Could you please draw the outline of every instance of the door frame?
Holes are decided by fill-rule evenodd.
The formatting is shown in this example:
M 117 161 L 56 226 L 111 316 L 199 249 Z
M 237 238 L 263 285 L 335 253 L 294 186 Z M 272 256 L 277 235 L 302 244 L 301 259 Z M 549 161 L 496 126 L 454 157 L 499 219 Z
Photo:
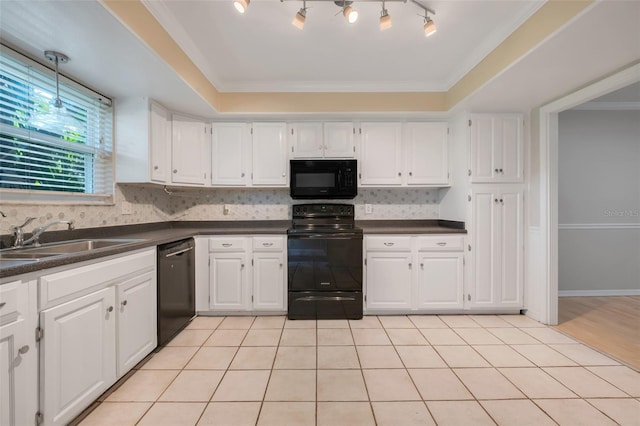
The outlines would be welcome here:
M 541 107 L 539 111 L 540 168 L 539 172 L 540 180 L 540 227 L 542 240 L 539 248 L 531 248 L 539 250 L 543 268 L 542 285 L 538 287 L 543 294 L 539 294 L 541 302 L 540 318 L 535 318 L 549 325 L 556 325 L 558 321 L 558 117 L 559 113 L 626 86 L 640 81 L 640 63 L 636 63 L 603 79 Z

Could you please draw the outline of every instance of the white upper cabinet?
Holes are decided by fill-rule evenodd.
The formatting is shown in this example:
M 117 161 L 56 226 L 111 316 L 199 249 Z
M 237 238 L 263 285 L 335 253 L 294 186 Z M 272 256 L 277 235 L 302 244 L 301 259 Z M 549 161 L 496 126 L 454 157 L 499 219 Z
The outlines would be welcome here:
M 439 122 L 411 122 L 406 124 L 404 133 L 406 164 L 406 181 L 409 186 L 418 185 L 441 185 L 445 186 L 449 184 L 448 151 L 448 124 Z
M 210 167 L 208 149 L 209 134 L 208 127 L 205 123 L 198 119 L 175 114 L 172 117 L 172 164 L 171 183 L 178 184 L 205 185 L 207 182 L 208 171 Z
M 470 173 L 472 183 L 518 183 L 523 181 L 523 118 L 521 114 L 472 114 L 469 119 L 471 156 Z
M 324 154 L 325 158 L 354 158 L 355 154 L 355 143 L 354 145 L 355 128 L 352 122 L 326 122 L 324 125 Z
M 304 123 L 289 123 L 289 132 L 291 151 L 291 158 L 297 159 L 312 158 L 354 158 L 355 154 L 354 136 L 355 132 L 353 122 L 308 122 Z
M 250 127 L 245 123 L 214 123 L 212 127 L 211 174 L 211 184 L 214 186 L 249 186 L 251 183 L 251 142 Z
M 402 123 L 388 122 L 362 122 L 360 128 L 360 172 L 359 176 L 360 186 L 400 186 L 403 180 L 402 175 Z
M 171 149 L 171 124 L 170 113 L 162 106 L 146 98 L 140 97 L 121 98 L 116 101 L 115 109 L 116 131 L 115 135 L 116 151 L 116 176 L 117 182 L 130 183 L 152 182 L 157 183 L 170 183 Z
M 277 123 L 252 123 L 252 157 L 253 171 L 252 182 L 254 186 L 277 186 L 286 187 L 288 184 L 288 163 L 286 133 L 287 128 L 286 123 Z
M 289 126 L 289 133 L 292 158 L 323 158 L 324 154 L 323 127 L 321 122 L 311 122 L 309 123 L 291 123 Z

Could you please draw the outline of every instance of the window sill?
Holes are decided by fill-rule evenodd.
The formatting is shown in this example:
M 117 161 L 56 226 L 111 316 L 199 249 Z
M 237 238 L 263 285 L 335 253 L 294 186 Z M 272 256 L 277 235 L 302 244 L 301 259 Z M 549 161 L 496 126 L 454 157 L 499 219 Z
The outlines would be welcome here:
M 73 193 L 65 193 L 49 191 L 20 190 L 0 189 L 0 199 L 3 204 L 28 205 L 102 205 L 107 206 L 114 205 L 114 198 L 113 194 L 95 194 Z

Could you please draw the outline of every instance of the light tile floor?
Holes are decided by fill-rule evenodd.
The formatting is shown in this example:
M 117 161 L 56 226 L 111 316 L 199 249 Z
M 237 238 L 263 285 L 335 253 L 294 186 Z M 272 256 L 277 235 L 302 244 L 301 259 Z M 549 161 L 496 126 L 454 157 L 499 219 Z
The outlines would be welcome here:
M 133 371 L 124 382 L 101 397 L 97 406 L 79 423 L 83 426 L 100 425 L 197 425 L 295 425 L 395 425 L 588 425 L 640 425 L 640 373 L 552 329 L 523 316 L 479 315 L 425 316 L 369 316 L 360 321 L 290 321 L 282 317 L 198 317 L 166 346 Z

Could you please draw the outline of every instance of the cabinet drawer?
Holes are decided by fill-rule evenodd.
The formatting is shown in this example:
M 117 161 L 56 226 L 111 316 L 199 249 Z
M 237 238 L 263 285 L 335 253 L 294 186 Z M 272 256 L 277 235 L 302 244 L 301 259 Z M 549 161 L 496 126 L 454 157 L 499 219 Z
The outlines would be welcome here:
M 464 236 L 460 235 L 441 235 L 433 236 L 418 237 L 417 246 L 418 251 L 463 251 L 464 247 Z
M 366 236 L 366 250 L 401 251 L 411 251 L 411 237 L 407 237 L 395 236 L 392 235 L 388 236 Z
M 253 237 L 253 251 L 282 251 L 284 248 L 284 237 Z
M 243 252 L 247 251 L 249 244 L 248 238 L 242 237 L 216 237 L 209 239 L 209 251 L 215 251 L 238 252 Z
M 19 286 L 23 284 L 20 280 L 15 282 L 8 283 L 0 286 L 0 319 L 5 318 L 5 319 L 10 316 L 15 316 L 18 312 L 19 309 L 18 306 Z

